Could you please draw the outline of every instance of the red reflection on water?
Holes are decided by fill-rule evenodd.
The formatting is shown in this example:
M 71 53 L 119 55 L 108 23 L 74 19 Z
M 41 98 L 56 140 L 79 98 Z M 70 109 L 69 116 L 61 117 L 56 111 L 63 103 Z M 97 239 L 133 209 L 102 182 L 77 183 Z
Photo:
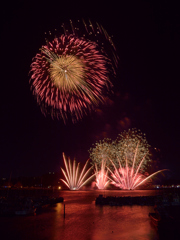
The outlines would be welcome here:
M 131 194 L 132 196 L 153 195 L 158 192 L 152 191 L 117 191 L 107 190 L 99 191 L 61 191 L 59 194 L 65 199 L 64 203 L 60 203 L 49 207 L 41 213 L 34 216 L 5 218 L 1 216 L 0 221 L 1 237 L 3 233 L 5 237 L 0 239 L 10 240 L 14 239 L 23 240 L 62 240 L 82 240 L 108 240 L 121 239 L 126 240 L 132 239 L 136 240 L 143 239 L 150 240 L 159 239 L 156 230 L 151 226 L 148 214 L 153 210 L 153 207 L 147 206 L 103 206 L 95 206 L 95 198 L 100 194 L 115 196 L 128 196 Z M 65 219 L 64 216 L 64 205 L 65 203 Z
M 134 239 L 145 239 L 150 240 L 159 239 L 156 230 L 151 226 L 150 221 L 148 214 L 154 208 L 147 206 L 129 206 L 117 207 L 103 206 L 103 207 L 95 205 L 95 199 L 99 194 L 103 194 L 115 196 L 128 196 L 132 193 L 132 196 L 142 196 L 143 191 L 135 191 L 131 192 L 127 191 L 111 191 L 107 190 L 105 191 L 88 191 L 72 192 L 67 192 L 64 194 L 66 210 L 65 220 L 63 217 L 63 208 L 61 208 L 61 216 L 59 215 L 56 220 L 58 221 L 58 228 L 57 225 L 57 221 L 54 225 L 54 240 L 63 239 L 69 240 L 76 239 L 87 239 L 98 240 L 121 239 L 125 240 Z M 144 191 L 144 195 L 154 195 L 153 191 Z

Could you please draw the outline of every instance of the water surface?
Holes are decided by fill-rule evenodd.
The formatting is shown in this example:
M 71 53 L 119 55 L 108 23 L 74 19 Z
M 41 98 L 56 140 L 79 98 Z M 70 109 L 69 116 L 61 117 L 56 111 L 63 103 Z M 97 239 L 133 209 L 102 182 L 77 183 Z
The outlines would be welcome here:
M 109 240 L 113 239 L 132 240 L 159 240 L 160 237 L 157 231 L 152 225 L 150 220 L 148 214 L 153 211 L 153 206 L 136 206 L 138 205 L 130 206 L 99 206 L 95 205 L 95 198 L 101 194 L 108 196 L 141 196 L 158 194 L 158 192 L 149 190 L 125 191 L 119 191 L 107 190 L 105 191 L 60 191 L 58 195 L 64 197 L 64 203 L 58 203 L 48 208 L 43 212 L 34 216 L 24 216 L 4 217 L 0 217 L 0 228 L 1 240 L 64 240 L 71 240 L 75 239 L 84 240 Z M 65 219 L 64 216 L 64 205 L 65 203 Z

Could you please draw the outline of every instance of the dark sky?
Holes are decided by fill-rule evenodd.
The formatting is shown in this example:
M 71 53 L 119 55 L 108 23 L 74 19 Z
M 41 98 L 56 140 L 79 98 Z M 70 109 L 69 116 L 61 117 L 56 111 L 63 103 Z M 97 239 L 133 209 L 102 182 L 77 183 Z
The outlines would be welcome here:
M 1 33 L 0 37 L 1 51 L 1 101 L 0 110 L 1 114 L 0 125 L 0 177 L 8 177 L 12 172 L 12 176 L 37 176 L 50 171 L 58 171 L 62 165 L 62 151 L 68 156 L 84 163 L 89 157 L 88 150 L 96 141 L 107 137 L 115 139 L 122 130 L 134 127 L 139 129 L 146 134 L 148 142 L 154 147 L 160 148 L 162 157 L 159 168 L 169 168 L 175 176 L 180 178 L 180 155 L 179 122 L 180 118 L 179 109 L 179 62 L 180 26 L 178 5 L 169 1 L 120 1 L 120 3 L 112 3 L 116 1 L 105 1 L 101 4 L 97 1 L 84 1 L 84 3 L 72 2 L 62 3 L 63 1 L 23 1 L 6 2 L 1 17 Z M 49 117 L 42 115 L 30 90 L 28 73 L 33 58 L 41 46 L 45 44 L 45 37 L 44 32 L 60 29 L 61 23 L 80 18 L 91 19 L 102 24 L 107 31 L 113 38 L 120 59 L 116 79 L 114 83 L 114 94 L 107 99 L 107 104 L 75 124 L 69 122 L 65 125 L 62 121 L 53 120 Z

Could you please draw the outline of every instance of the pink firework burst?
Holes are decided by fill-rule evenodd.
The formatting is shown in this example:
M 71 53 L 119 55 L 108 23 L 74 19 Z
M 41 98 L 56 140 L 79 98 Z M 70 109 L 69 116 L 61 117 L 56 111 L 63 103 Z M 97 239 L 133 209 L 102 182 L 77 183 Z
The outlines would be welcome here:
M 115 48 L 111 39 L 105 30 L 97 23 L 94 27 L 90 21 L 88 25 L 83 21 L 82 30 L 73 26 L 72 21 L 70 21 L 71 29 L 65 29 L 65 25 L 63 25 L 64 33 L 58 37 L 46 42 L 46 45 L 42 46 L 40 50 L 33 59 L 30 72 L 31 74 L 30 82 L 32 91 L 37 101 L 41 108 L 41 111 L 46 115 L 50 113 L 53 118 L 62 118 L 65 122 L 70 115 L 73 122 L 74 122 L 80 119 L 105 100 L 105 96 L 112 86 L 110 79 L 110 76 L 114 75 L 117 64 L 117 60 Z M 111 51 L 107 49 L 111 47 Z

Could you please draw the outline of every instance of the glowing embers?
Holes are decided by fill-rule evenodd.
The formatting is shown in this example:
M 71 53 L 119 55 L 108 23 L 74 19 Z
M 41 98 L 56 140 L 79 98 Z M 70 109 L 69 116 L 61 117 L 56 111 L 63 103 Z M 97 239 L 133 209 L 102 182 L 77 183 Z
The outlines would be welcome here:
M 103 160 L 102 159 L 101 168 L 99 171 L 97 165 L 95 165 L 96 169 L 95 173 L 96 177 L 96 185 L 98 189 L 105 189 L 108 185 L 110 181 L 108 175 L 108 170 L 106 170 L 106 162 L 107 161 Z
M 69 157 L 68 162 L 66 159 L 64 153 L 63 154 L 63 158 L 65 167 L 65 171 L 62 167 L 61 169 L 64 175 L 65 179 L 61 179 L 70 190 L 78 190 L 86 184 L 94 175 L 93 175 L 88 178 L 87 177 L 92 167 L 90 167 L 86 172 L 85 170 L 88 162 L 87 160 L 81 172 L 79 173 L 79 162 L 76 166 L 76 163 L 74 159 L 73 164 L 71 162 Z

